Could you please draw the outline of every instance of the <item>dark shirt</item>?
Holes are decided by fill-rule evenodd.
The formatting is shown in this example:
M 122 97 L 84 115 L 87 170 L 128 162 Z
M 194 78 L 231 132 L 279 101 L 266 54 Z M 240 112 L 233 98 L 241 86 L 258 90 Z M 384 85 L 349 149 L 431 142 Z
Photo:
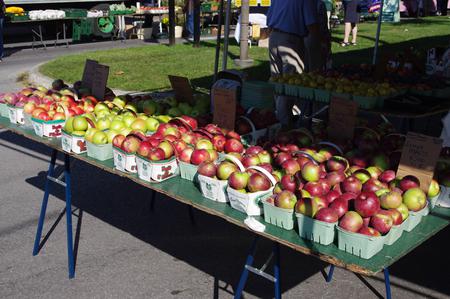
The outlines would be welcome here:
M 0 0 L 0 18 L 3 18 L 5 15 L 5 11 L 6 7 L 4 1 L 2 0 Z

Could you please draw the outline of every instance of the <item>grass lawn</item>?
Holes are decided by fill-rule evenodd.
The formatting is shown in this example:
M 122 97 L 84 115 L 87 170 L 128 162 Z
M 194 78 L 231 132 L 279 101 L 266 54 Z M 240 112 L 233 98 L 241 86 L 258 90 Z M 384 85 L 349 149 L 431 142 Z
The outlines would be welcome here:
M 212 81 L 212 75 L 214 68 L 215 46 L 213 42 L 203 42 L 201 48 L 194 48 L 188 44 L 172 46 L 145 46 L 127 49 L 116 49 L 104 51 L 98 51 L 60 57 L 40 67 L 40 71 L 47 76 L 54 78 L 61 78 L 69 82 L 74 82 L 81 78 L 85 59 L 90 58 L 110 66 L 109 87 L 134 91 L 145 90 L 155 90 L 164 89 L 170 86 L 167 75 L 171 74 L 189 77 L 195 86 L 209 88 Z M 393 52 L 400 52 L 404 49 L 412 47 L 423 49 L 438 45 L 448 45 L 450 36 L 450 18 L 444 17 L 430 17 L 417 20 L 403 21 L 398 24 L 383 24 L 380 39 L 380 55 L 388 55 Z M 359 24 L 358 45 L 345 48 L 338 46 L 343 36 L 343 26 L 333 29 L 333 59 L 335 64 L 371 62 L 376 30 L 376 23 L 371 22 Z M 254 66 L 245 70 L 251 79 L 267 80 L 269 73 L 268 50 L 263 48 L 251 47 L 249 56 L 255 60 Z M 232 59 L 239 56 L 239 47 L 234 44 L 230 46 L 229 67 L 233 65 Z

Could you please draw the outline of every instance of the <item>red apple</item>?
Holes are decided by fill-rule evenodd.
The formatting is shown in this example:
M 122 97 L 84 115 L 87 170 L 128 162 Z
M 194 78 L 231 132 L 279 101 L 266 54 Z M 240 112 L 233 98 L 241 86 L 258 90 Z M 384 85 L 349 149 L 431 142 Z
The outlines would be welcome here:
M 326 178 L 328 182 L 331 186 L 335 186 L 335 185 L 339 184 L 344 181 L 346 177 L 345 176 L 344 172 L 330 172 L 329 174 L 328 172 Z
M 148 158 L 153 161 L 160 161 L 165 159 L 165 152 L 160 148 L 152 148 L 149 153 Z
M 284 190 L 288 190 L 289 191 L 294 192 L 297 190 L 297 186 L 295 177 L 293 175 L 287 174 L 283 176 L 280 181 L 282 189 Z
M 119 134 L 115 136 L 112 141 L 113 146 L 118 148 L 122 148 L 122 145 L 126 137 L 123 135 Z
M 137 152 L 137 154 L 138 154 L 143 157 L 147 157 L 149 154 L 150 150 L 152 147 L 150 143 L 146 141 L 142 141 L 139 145 Z
M 319 209 L 318 208 L 317 202 L 311 198 L 302 198 L 297 201 L 297 202 L 295 206 L 295 210 L 296 212 L 312 218 L 315 216 Z
M 286 174 L 290 174 L 293 175 L 299 171 L 300 171 L 300 166 L 296 160 L 291 158 L 283 162 L 283 164 L 281 165 L 284 170 L 285 170 Z
M 379 210 L 376 214 L 371 217 L 370 225 L 382 234 L 386 234 L 389 232 L 393 225 L 393 220 L 389 212 L 385 210 Z
M 197 172 L 201 175 L 206 176 L 212 178 L 216 176 L 217 168 L 214 162 L 202 162 L 198 167 L 198 168 Z
M 297 201 L 297 199 L 293 192 L 286 190 L 285 190 L 275 196 L 274 205 L 277 207 L 285 209 L 292 209 L 294 208 Z
M 363 219 L 363 225 L 364 227 L 368 227 L 369 226 L 371 217 L 366 217 L 364 218 Z
M 388 187 L 388 186 L 377 179 L 373 178 L 370 178 L 368 181 L 363 184 L 363 186 L 362 191 L 375 192 L 382 189 L 387 189 Z
M 311 196 L 320 196 L 324 194 L 325 192 L 322 185 L 318 182 L 309 182 L 304 185 L 303 189 L 308 192 Z
M 341 219 L 339 223 L 339 226 L 345 230 L 352 232 L 358 232 L 361 228 L 363 225 L 363 220 L 362 218 L 357 212 L 353 211 L 347 211 Z
M 328 203 L 329 204 L 330 204 L 335 200 L 338 198 L 339 198 L 340 194 L 339 192 L 335 190 L 333 190 L 329 191 L 326 195 L 326 197 L 325 197 Z
M 385 170 L 380 174 L 379 179 L 381 182 L 389 184 L 391 181 L 395 179 L 396 175 L 395 171 L 391 170 Z
M 259 146 L 251 146 L 246 149 L 245 153 L 251 155 L 256 155 L 263 151 L 263 148 Z
M 402 195 L 399 193 L 395 191 L 391 191 L 381 196 L 380 201 L 381 207 L 385 209 L 395 209 L 399 207 L 402 203 Z
M 228 161 L 224 161 L 220 163 L 217 168 L 217 176 L 219 180 L 227 180 L 232 173 L 238 170 L 238 168 L 235 164 Z
M 348 201 L 356 199 L 356 198 L 358 195 L 354 193 L 348 192 L 343 194 L 338 198 L 340 198 L 348 202 Z
M 244 150 L 244 148 L 242 144 L 239 140 L 235 139 L 228 139 L 225 144 L 224 149 L 226 153 L 236 152 L 237 153 L 242 153 Z
M 278 166 L 280 166 L 286 161 L 290 159 L 291 159 L 291 155 L 287 153 L 283 152 L 280 153 L 275 156 L 275 161 Z
M 249 178 L 250 177 L 248 173 L 239 171 L 235 171 L 230 175 L 228 179 L 228 183 L 230 187 L 236 190 L 241 190 L 246 188 L 248 184 Z
M 401 212 L 396 209 L 390 209 L 386 211 L 389 212 L 390 215 L 393 220 L 393 225 L 399 225 L 403 222 L 403 218 Z
M 400 180 L 399 185 L 400 189 L 405 192 L 406 191 L 412 188 L 416 188 L 420 187 L 420 182 L 417 177 L 411 175 L 407 175 Z
M 226 140 L 225 136 L 221 135 L 215 135 L 212 139 L 212 143 L 214 147 L 215 150 L 219 152 L 223 152 L 225 146 Z
M 326 166 L 328 171 L 338 171 L 343 172 L 349 167 L 348 162 L 345 158 L 338 156 L 333 156 L 326 162 Z
M 270 173 L 274 172 L 273 171 L 273 169 L 271 165 L 272 164 L 266 163 L 262 163 L 258 165 L 258 166 L 263 168 L 269 172 Z M 277 179 L 276 176 L 275 179 Z
M 171 158 L 174 154 L 174 148 L 170 142 L 168 141 L 162 141 L 158 146 L 158 148 L 161 148 L 165 153 L 165 159 L 167 159 Z
M 259 158 L 256 154 L 254 155 L 245 154 L 241 162 L 245 166 L 243 167 L 256 166 L 260 164 L 260 162 Z
M 348 210 L 348 201 L 344 199 L 338 198 L 332 202 L 328 207 L 334 209 L 337 213 L 339 218 L 343 216 Z
M 182 140 L 177 140 L 172 143 L 172 144 L 174 148 L 175 152 L 177 156 L 180 156 L 184 149 L 185 149 L 189 146 Z
M 128 135 L 124 140 L 122 146 L 122 148 L 125 152 L 134 154 L 137 150 L 138 149 L 141 142 L 141 140 L 137 137 L 133 135 Z
M 364 235 L 377 237 L 381 236 L 380 232 L 371 227 L 364 226 L 357 232 Z
M 187 147 L 187 148 L 183 150 L 179 157 L 180 160 L 186 163 L 190 163 L 191 157 L 194 150 L 192 147 Z
M 357 194 L 361 193 L 362 187 L 362 183 L 355 177 L 352 176 L 347 178 L 341 183 L 341 190 L 345 193 L 349 192 L 352 193 Z
M 320 196 L 315 196 L 314 195 L 313 200 L 317 202 L 318 208 L 319 210 L 323 208 L 328 207 L 328 204 L 325 198 L 326 197 Z
M 250 176 L 247 187 L 250 193 L 251 192 L 265 191 L 271 188 L 271 184 L 268 178 L 262 174 L 258 173 L 254 173 L 250 175 Z
M 374 192 L 363 192 L 354 200 L 355 210 L 363 217 L 370 217 L 376 214 L 380 208 L 380 202 L 378 198 Z
M 212 160 L 209 158 L 211 158 L 209 152 L 205 149 L 195 149 L 192 153 L 190 161 L 191 164 L 198 165 L 202 163 L 203 162 Z
M 322 208 L 316 213 L 315 218 L 316 219 L 320 221 L 331 223 L 334 223 L 338 221 L 339 217 L 338 213 L 334 209 L 330 208 Z
M 320 167 L 312 162 L 309 162 L 305 164 L 301 170 L 302 178 L 309 182 L 315 182 L 319 180 L 320 178 Z

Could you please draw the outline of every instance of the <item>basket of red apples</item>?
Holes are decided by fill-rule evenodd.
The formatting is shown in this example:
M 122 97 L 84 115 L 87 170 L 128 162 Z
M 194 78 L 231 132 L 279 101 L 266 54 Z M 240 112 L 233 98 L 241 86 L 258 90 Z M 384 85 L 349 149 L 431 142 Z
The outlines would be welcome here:
M 276 180 L 271 173 L 261 166 L 250 166 L 244 171 L 236 171 L 231 174 L 228 179 L 228 183 L 227 192 L 230 203 L 233 208 L 250 216 L 257 216 L 263 213 L 260 202 L 272 195 Z
M 231 155 L 225 155 L 221 162 L 210 161 L 201 163 L 198 168 L 198 179 L 201 191 L 204 197 L 219 202 L 229 202 L 226 190 L 228 186 L 228 179 L 233 172 L 238 171 L 246 171 L 239 159 Z
M 262 201 L 264 210 L 264 221 L 288 230 L 292 230 L 294 227 L 294 207 L 297 201 L 296 195 L 292 191 L 284 190 L 279 193 L 275 194 L 268 198 Z
M 131 133 L 126 136 L 119 134 L 114 137 L 112 141 L 113 149 L 113 153 L 114 165 L 117 170 L 124 172 L 136 173 L 137 171 L 136 153 L 139 148 L 141 143 L 144 143 L 145 137 L 140 134 Z
M 199 138 L 196 142 L 194 147 L 189 146 L 184 149 L 180 154 L 178 158 L 179 160 L 180 173 L 182 178 L 192 181 L 197 181 L 197 173 L 198 167 L 201 163 L 206 162 L 215 162 L 218 158 L 218 154 L 210 140 L 206 138 Z
M 136 152 L 136 160 L 138 177 L 143 180 L 149 182 L 161 182 L 178 175 L 179 171 L 178 162 L 176 156 L 176 148 L 169 140 L 153 135 L 140 142 L 140 143 Z

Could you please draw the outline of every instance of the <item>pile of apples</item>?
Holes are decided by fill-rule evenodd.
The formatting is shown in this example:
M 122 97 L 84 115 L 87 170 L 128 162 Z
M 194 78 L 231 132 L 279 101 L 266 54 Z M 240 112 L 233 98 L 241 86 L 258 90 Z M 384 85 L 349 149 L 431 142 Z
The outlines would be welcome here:
M 4 94 L 2 98 L 4 103 L 14 106 L 18 108 L 23 108 L 25 113 L 37 119 L 40 119 L 45 121 L 56 120 L 64 120 L 68 116 L 79 115 L 91 110 L 97 102 L 95 98 L 88 96 L 83 98 L 79 101 L 75 100 L 75 95 L 71 90 L 67 89 L 60 90 L 48 89 L 42 86 L 36 87 L 28 87 L 23 89 L 17 93 L 10 93 Z

